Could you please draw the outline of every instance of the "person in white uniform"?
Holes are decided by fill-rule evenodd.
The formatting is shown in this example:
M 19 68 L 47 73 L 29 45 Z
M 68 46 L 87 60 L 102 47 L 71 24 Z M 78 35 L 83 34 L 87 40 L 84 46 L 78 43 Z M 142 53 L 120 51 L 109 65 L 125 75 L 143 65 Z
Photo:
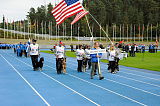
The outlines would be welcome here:
M 117 73 L 115 72 L 116 64 L 115 58 L 116 56 L 116 51 L 114 47 L 115 46 L 111 46 L 109 50 L 108 51 L 108 58 L 109 64 L 108 68 L 109 72 L 113 73 Z
M 56 63 L 56 66 L 57 74 L 61 74 L 62 72 L 63 67 L 62 67 L 64 59 L 65 52 L 65 48 L 66 47 L 62 46 L 62 42 L 59 42 L 59 45 L 55 47 Z
M 36 40 L 33 39 L 32 42 L 33 43 L 29 45 L 28 48 L 31 58 L 32 62 L 33 70 L 36 71 L 38 70 L 38 62 L 39 50 L 39 46 L 40 45 L 36 44 Z
M 83 58 L 83 57 L 85 54 L 84 50 L 82 49 L 82 45 L 79 45 L 79 49 L 76 50 L 76 54 L 78 65 L 77 71 L 80 72 L 82 72 Z

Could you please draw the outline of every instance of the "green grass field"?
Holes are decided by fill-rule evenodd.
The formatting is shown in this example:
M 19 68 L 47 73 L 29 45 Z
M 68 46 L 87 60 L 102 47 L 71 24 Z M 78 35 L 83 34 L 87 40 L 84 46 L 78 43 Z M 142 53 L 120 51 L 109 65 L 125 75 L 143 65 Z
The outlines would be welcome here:
M 120 65 L 131 67 L 137 68 L 150 70 L 155 71 L 160 71 L 160 52 L 156 53 L 150 53 L 146 52 L 146 54 L 145 52 L 143 57 L 143 53 L 138 53 L 137 52 L 136 57 L 129 57 L 126 59 L 124 59 L 120 61 Z M 66 54 L 66 56 L 71 57 L 76 57 L 75 54 L 75 52 L 73 52 L 67 51 Z M 50 53 L 54 54 L 50 51 L 40 51 L 46 53 Z M 106 63 L 109 61 L 105 60 L 101 60 L 101 61 Z

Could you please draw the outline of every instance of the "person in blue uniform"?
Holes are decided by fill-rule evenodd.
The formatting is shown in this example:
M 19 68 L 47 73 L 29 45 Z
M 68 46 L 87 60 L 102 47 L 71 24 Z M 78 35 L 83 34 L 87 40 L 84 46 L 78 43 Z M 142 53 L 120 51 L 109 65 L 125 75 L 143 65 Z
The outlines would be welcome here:
M 25 42 L 23 46 L 23 52 L 25 57 L 27 57 L 28 53 L 27 55 L 27 49 L 29 45 Z
M 100 81 L 101 80 L 105 78 L 103 77 L 99 67 L 100 67 L 99 64 L 99 58 L 101 58 L 102 54 L 103 53 L 98 53 L 98 55 L 96 54 L 90 54 L 91 60 L 92 69 L 91 72 L 91 79 L 93 79 L 93 75 L 94 77 L 96 66 L 98 70 L 98 72 Z M 96 42 L 94 44 L 94 48 L 92 48 L 92 50 L 96 50 L 100 49 L 99 44 L 100 43 Z

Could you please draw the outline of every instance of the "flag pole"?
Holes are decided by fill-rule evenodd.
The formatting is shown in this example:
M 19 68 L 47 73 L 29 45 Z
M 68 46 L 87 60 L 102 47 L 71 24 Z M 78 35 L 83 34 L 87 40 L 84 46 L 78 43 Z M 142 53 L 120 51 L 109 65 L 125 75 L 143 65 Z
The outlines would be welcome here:
M 35 40 L 36 38 L 36 21 L 35 19 L 34 28 L 35 32 L 34 30 L 35 34 L 34 33 L 35 36 Z
M 57 23 L 56 25 L 56 42 L 57 40 Z
M 135 41 L 135 23 L 134 25 L 134 43 Z
M 113 37 L 112 38 L 114 42 L 114 24 L 112 24 L 112 33 Z
M 39 22 L 38 24 L 39 21 L 37 19 L 37 29 L 38 39 L 39 41 L 39 29 L 38 31 L 39 27 Z
M 19 23 L 19 20 L 17 23 L 17 31 L 19 31 L 19 25 L 18 27 Z M 17 35 L 17 40 L 18 38 L 18 34 L 20 33 L 15 34 Z
M 71 44 L 72 42 L 72 23 L 71 25 Z
M 63 41 L 64 39 L 64 22 L 63 24 Z
M 142 43 L 144 39 L 144 25 L 143 23 L 142 35 Z
M 128 43 L 128 39 L 129 31 L 128 33 L 129 28 L 128 27 L 128 23 L 127 26 L 127 41 Z
M 116 26 L 117 27 L 115 23 L 115 43 L 117 39 L 116 38 L 116 28 L 117 30 Z
M 101 26 L 100 28 L 100 42 L 101 40 L 102 33 L 101 30 Z M 101 24 L 100 23 L 100 25 L 101 25 Z
M 9 34 L 8 31 L 9 33 L 8 28 L 8 17 L 7 20 L 7 38 L 9 37 L 8 34 Z
M 67 31 L 66 33 L 67 29 L 66 24 L 65 22 L 65 41 L 67 37 Z
M 80 30 L 79 22 L 78 24 L 78 44 L 79 42 L 79 28 Z
M 157 22 L 156 34 L 156 41 L 158 38 L 158 24 Z
M 122 37 L 124 41 L 125 30 L 124 29 L 124 23 L 123 25 L 123 30 L 122 34 L 123 32 Z
M 11 32 L 10 30 L 11 34 L 11 40 L 12 38 L 12 21 L 10 19 L 10 24 Z
M 27 20 L 28 22 L 28 28 L 27 26 L 28 30 L 28 40 L 29 38 L 29 19 Z
M 25 30 L 25 18 L 23 22 L 24 24 L 24 40 L 26 35 Z
M 11 40 L 12 38 L 12 29 L 13 29 L 12 25 L 12 21 L 10 19 L 10 23 L 11 33 Z
M 42 37 L 41 37 L 43 41 L 44 36 L 43 33 L 44 28 L 43 30 L 43 19 L 41 23 L 42 31 Z
M 122 29 L 121 28 L 121 23 L 120 26 L 120 42 L 121 40 L 121 33 L 122 35 L 121 31 Z
M 85 14 L 85 16 L 89 30 L 92 37 L 91 41 L 92 39 L 92 47 L 94 42 L 93 33 L 93 29 L 91 32 L 91 30 L 87 16 Z
M 60 29 L 58 24 L 58 43 L 60 39 L 59 40 L 60 35 L 59 31 Z
M 147 26 L 147 43 L 148 41 L 148 31 L 149 23 Z
M 152 40 L 152 23 L 151 25 L 151 42 Z
M 139 32 L 139 43 L 140 41 L 140 23 L 138 28 Z
M 32 20 L 30 20 L 30 37 L 32 37 Z
M 107 31 L 104 31 L 104 30 L 99 23 L 94 17 L 91 13 L 89 13 L 90 15 L 101 28 L 102 30 L 105 34 L 106 36 L 112 44 L 113 44 L 113 43 L 110 38 L 106 32 Z
M 21 37 L 20 35 L 21 39 L 23 35 L 21 25 L 22 27 L 22 22 L 20 20 L 20 33 Z
M 52 38 L 52 20 L 50 23 L 50 41 Z
M 132 23 L 130 26 L 130 30 L 129 41 L 132 41 Z
M 5 34 L 5 23 L 6 23 L 4 19 L 4 40 L 6 35 Z
M 46 39 L 46 20 L 45 22 L 45 41 Z

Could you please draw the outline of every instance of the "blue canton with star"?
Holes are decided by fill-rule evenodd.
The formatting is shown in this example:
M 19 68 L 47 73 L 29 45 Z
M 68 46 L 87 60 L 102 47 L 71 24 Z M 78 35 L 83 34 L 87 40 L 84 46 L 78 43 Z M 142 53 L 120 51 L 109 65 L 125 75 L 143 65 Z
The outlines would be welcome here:
M 80 0 L 65 0 L 65 1 L 67 5 L 68 6 L 73 4 L 77 2 L 78 1 Z

